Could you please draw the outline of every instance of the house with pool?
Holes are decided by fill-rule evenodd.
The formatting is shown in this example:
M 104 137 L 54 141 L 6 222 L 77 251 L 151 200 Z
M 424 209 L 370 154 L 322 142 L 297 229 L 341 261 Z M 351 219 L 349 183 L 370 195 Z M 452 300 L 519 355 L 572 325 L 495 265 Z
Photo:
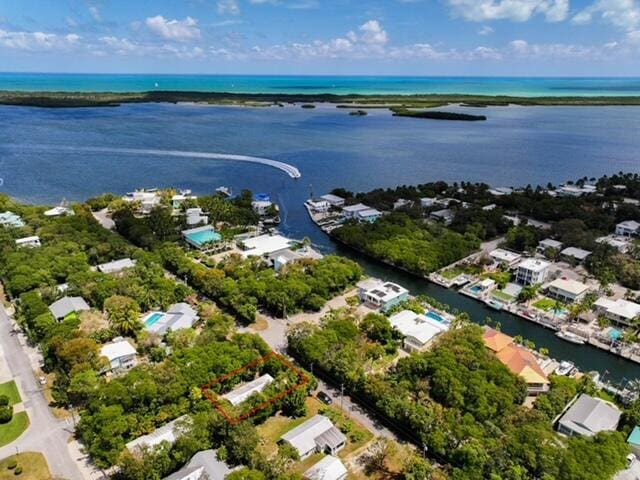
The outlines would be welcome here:
M 210 225 L 203 226 L 185 230 L 181 232 L 186 243 L 199 250 L 205 249 L 221 242 L 223 237 Z
M 404 310 L 391 316 L 389 320 L 391 324 L 403 337 L 403 349 L 408 352 L 423 351 L 432 341 L 436 337 L 449 329 L 449 325 L 445 318 L 437 312 L 430 310 L 423 314 L 418 314 L 409 310 Z
M 200 319 L 196 310 L 187 303 L 182 302 L 172 305 L 170 309 L 165 312 L 150 312 L 141 319 L 146 329 L 159 335 L 163 335 L 170 331 L 173 331 L 185 328 L 191 328 Z

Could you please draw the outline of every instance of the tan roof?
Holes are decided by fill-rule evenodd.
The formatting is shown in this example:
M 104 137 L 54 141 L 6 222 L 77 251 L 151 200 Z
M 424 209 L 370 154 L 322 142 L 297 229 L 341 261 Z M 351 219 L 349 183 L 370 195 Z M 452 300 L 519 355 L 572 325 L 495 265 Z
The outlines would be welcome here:
M 534 355 L 525 349 L 517 345 L 511 344 L 500 351 L 496 354 L 497 358 L 515 374 L 519 375 L 529 384 L 543 384 L 550 383 L 545 373 L 538 364 Z
M 483 339 L 487 347 L 494 352 L 498 352 L 502 350 L 513 343 L 513 338 L 494 329 L 489 328 L 485 330 L 483 335 Z

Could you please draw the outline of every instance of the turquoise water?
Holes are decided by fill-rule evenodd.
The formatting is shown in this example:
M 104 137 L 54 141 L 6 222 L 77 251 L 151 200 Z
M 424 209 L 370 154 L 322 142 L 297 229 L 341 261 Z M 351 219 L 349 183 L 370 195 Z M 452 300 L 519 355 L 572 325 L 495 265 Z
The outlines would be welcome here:
M 165 314 L 161 312 L 157 312 L 152 314 L 144 321 L 146 327 L 151 327 L 160 321 L 165 315 Z
M 612 329 L 609 333 L 610 338 L 613 340 L 619 340 L 622 336 L 623 335 L 622 332 L 616 329 Z
M 433 311 L 428 311 L 426 314 L 427 317 L 437 321 L 441 323 L 445 322 L 445 319 L 437 313 Z
M 474 286 L 469 289 L 469 290 L 474 293 L 476 294 L 481 292 L 482 290 L 482 288 L 478 286 Z
M 108 91 L 114 92 L 164 90 L 250 93 L 277 93 L 386 94 L 455 93 L 531 96 L 583 96 L 590 95 L 623 96 L 640 95 L 640 78 L 633 77 L 435 77 L 389 76 L 300 76 L 234 75 L 92 74 L 10 73 L 0 73 L 0 90 L 43 91 L 83 91 L 87 92 Z
M 221 235 L 217 232 L 213 230 L 203 230 L 203 231 L 186 234 L 186 237 L 194 243 L 200 246 L 208 242 L 217 242 L 221 240 Z

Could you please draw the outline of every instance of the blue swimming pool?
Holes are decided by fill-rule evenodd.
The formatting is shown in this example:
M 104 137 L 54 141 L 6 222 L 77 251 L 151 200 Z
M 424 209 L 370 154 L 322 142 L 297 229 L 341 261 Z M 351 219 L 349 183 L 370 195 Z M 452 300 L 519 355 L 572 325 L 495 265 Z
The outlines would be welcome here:
M 445 322 L 445 319 L 435 311 L 428 311 L 426 314 L 427 317 L 442 323 Z
M 481 292 L 482 290 L 482 288 L 481 287 L 476 285 L 477 286 L 474 286 L 469 289 L 472 293 L 477 294 Z
M 154 325 L 162 319 L 165 315 L 163 312 L 155 312 L 150 315 L 146 318 L 144 322 L 146 327 L 150 327 Z
M 616 329 L 611 329 L 609 332 L 609 337 L 613 340 L 619 340 L 622 336 L 623 335 L 621 331 Z
M 219 233 L 212 229 L 202 230 L 203 231 L 194 232 L 186 234 L 187 239 L 193 243 L 201 246 L 209 242 L 216 242 L 220 241 L 222 237 Z

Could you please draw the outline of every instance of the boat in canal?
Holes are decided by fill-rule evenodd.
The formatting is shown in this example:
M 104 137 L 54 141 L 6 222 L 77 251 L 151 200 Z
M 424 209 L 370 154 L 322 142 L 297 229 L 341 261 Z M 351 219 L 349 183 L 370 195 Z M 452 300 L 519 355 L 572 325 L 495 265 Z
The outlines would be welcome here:
M 563 330 L 556 332 L 556 336 L 564 340 L 575 344 L 582 345 L 586 342 L 584 338 L 578 335 L 568 331 L 561 331 Z
M 571 374 L 573 370 L 574 372 L 575 367 L 575 363 L 568 361 L 564 360 L 560 362 L 560 363 L 554 372 L 557 375 L 561 376 L 565 376 Z

